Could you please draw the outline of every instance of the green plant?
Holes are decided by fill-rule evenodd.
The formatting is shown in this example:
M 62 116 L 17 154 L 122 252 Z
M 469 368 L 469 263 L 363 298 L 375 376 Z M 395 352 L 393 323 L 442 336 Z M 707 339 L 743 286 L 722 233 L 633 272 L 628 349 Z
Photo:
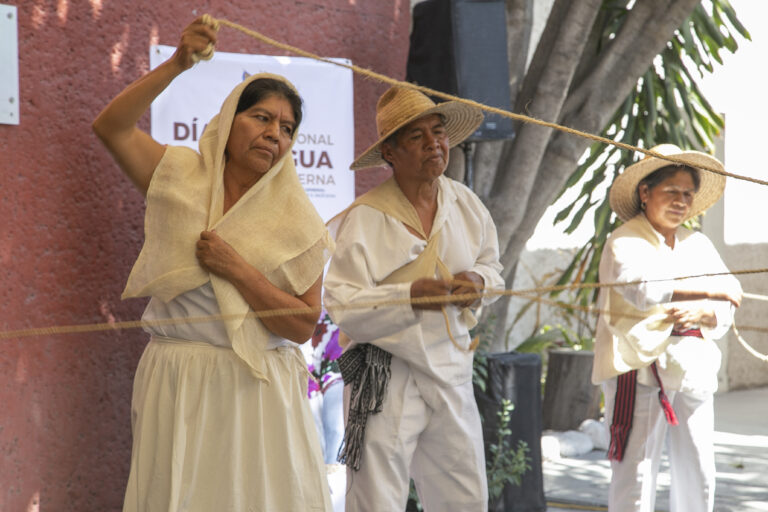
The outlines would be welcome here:
M 406 508 L 406 512 L 423 512 L 423 507 L 421 506 L 415 486 L 414 482 L 411 478 L 410 483 L 408 502 Z
M 503 399 L 497 415 L 498 421 L 495 442 L 489 446 L 490 457 L 486 462 L 486 472 L 489 498 L 490 502 L 498 499 L 503 491 L 504 487 L 508 484 L 519 486 L 524 473 L 530 469 L 529 447 L 524 441 L 519 440 L 516 449 L 512 448 L 509 438 L 512 433 L 509 425 L 514 405 L 510 400 Z M 418 498 L 413 479 L 410 483 L 408 504 L 406 510 L 410 512 L 417 512 L 423 510 Z
M 576 350 L 592 350 L 594 346 L 594 336 L 581 336 L 576 332 L 570 328 L 561 324 L 551 325 L 548 324 L 541 327 L 539 331 L 525 340 L 515 348 L 519 352 L 544 354 L 548 349 L 559 347 L 567 347 Z
M 507 483 L 519 485 L 523 474 L 530 469 L 527 444 L 522 439 L 514 450 L 510 445 L 510 437 L 512 433 L 509 425 L 514 405 L 509 399 L 502 399 L 497 416 L 497 420 L 494 443 L 488 444 L 489 458 L 486 462 L 486 473 L 489 496 L 490 501 L 497 499 Z M 487 389 L 488 367 L 488 351 L 491 346 L 495 329 L 496 316 L 491 315 L 473 329 L 471 335 L 479 337 L 479 344 L 475 354 L 473 368 L 473 384 L 484 393 Z
M 489 315 L 489 317 L 479 323 L 471 331 L 469 336 L 473 339 L 478 338 L 479 342 L 475 352 L 473 363 L 473 384 L 482 391 L 486 392 L 486 383 L 488 375 L 487 359 L 492 343 L 494 332 L 496 319 L 494 315 Z
M 499 497 L 504 487 L 508 483 L 519 486 L 523 474 L 530 469 L 530 459 L 527 455 L 529 449 L 525 441 L 519 441 L 516 449 L 511 448 L 509 438 L 512 433 L 509 425 L 514 405 L 510 400 L 503 399 L 497 414 L 497 427 L 493 444 L 488 445 L 490 456 L 486 463 L 486 474 L 488 486 L 489 498 L 493 500 Z M 472 330 L 470 334 L 472 338 L 479 337 L 479 343 L 474 357 L 473 368 L 473 384 L 484 393 L 487 389 L 488 367 L 488 357 L 493 338 L 495 318 L 492 314 Z M 406 508 L 406 512 L 418 512 L 423 510 L 418 498 L 413 479 L 410 483 L 408 503 Z
M 520 485 L 521 479 L 525 472 L 530 469 L 530 459 L 527 455 L 529 449 L 527 443 L 519 439 L 516 449 L 512 448 L 509 438 L 512 432 L 509 426 L 510 418 L 514 405 L 510 400 L 502 399 L 501 408 L 497 414 L 498 420 L 498 426 L 495 443 L 489 445 L 490 459 L 486 462 L 489 498 L 492 502 L 499 497 L 507 484 Z

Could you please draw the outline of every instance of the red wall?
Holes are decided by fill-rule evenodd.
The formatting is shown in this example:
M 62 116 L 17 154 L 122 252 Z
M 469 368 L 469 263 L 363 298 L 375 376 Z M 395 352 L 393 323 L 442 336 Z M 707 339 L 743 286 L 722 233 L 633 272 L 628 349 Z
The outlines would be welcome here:
M 45 326 L 139 319 L 146 300 L 120 301 L 119 295 L 142 242 L 143 200 L 124 177 L 89 129 L 92 119 L 113 96 L 148 69 L 149 44 L 175 45 L 182 27 L 204 11 L 260 31 L 272 37 L 326 56 L 350 58 L 354 63 L 397 78 L 404 76 L 410 18 L 408 0 L 231 0 L 224 2 L 189 2 L 90 0 L 0 0 L 18 7 L 20 90 L 20 126 L 0 125 L 0 283 L 0 331 Z M 36 510 L 32 504 L 38 494 L 41 510 L 120 511 L 130 456 L 130 398 L 133 373 L 147 338 L 139 329 L 87 334 L 46 335 L 0 340 L 0 512 Z M 385 86 L 355 77 L 356 147 L 358 153 L 375 140 L 374 107 Z M 218 48 L 222 51 L 280 55 L 272 48 L 224 27 Z M 383 179 L 385 170 L 357 174 L 357 188 L 360 193 Z

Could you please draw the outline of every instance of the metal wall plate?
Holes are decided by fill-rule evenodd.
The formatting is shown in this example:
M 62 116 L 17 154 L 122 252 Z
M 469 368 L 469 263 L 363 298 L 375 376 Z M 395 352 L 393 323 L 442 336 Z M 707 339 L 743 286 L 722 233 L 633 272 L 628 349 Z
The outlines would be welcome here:
M 0 4 L 0 123 L 18 125 L 20 121 L 19 114 L 20 99 L 19 94 L 19 72 L 17 7 L 13 6 Z

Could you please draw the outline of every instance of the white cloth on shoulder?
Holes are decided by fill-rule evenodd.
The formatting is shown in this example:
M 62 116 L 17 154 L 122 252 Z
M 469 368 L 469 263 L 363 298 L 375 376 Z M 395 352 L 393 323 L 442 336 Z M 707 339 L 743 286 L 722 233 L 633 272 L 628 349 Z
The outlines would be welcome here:
M 123 297 L 152 296 L 144 320 L 172 319 L 171 325 L 151 324 L 145 329 L 153 335 L 140 361 L 134 382 L 132 405 L 133 449 L 123 512 L 286 510 L 330 511 L 331 505 L 321 451 L 307 399 L 308 370 L 296 345 L 268 331 L 260 320 L 247 315 L 253 310 L 230 282 L 206 272 L 197 262 L 194 248 L 202 230 L 214 230 L 277 287 L 295 296 L 305 292 L 320 276 L 333 241 L 299 184 L 290 151 L 223 215 L 223 184 L 224 150 L 237 103 L 245 85 L 258 78 L 286 79 L 275 75 L 253 75 L 230 94 L 219 113 L 207 126 L 200 143 L 201 155 L 188 148 L 169 147 L 155 171 L 148 191 L 144 246 L 131 274 Z M 221 314 L 229 315 L 227 322 L 184 322 L 193 317 L 208 317 Z
M 181 293 L 199 287 L 210 279 L 222 314 L 228 316 L 225 326 L 234 350 L 251 368 L 257 377 L 264 378 L 263 351 L 268 332 L 259 320 L 250 318 L 259 334 L 256 338 L 245 338 L 242 327 L 251 308 L 234 286 L 226 280 L 205 271 L 199 264 L 195 255 L 195 246 L 202 230 L 214 230 L 242 256 L 279 288 L 294 295 L 303 294 L 320 276 L 334 243 L 299 182 L 290 149 L 225 215 L 223 211 L 223 176 L 225 161 L 224 152 L 239 98 L 247 85 L 257 78 L 271 78 L 288 83 L 279 75 L 259 74 L 250 77 L 237 86 L 224 101 L 220 112 L 208 124 L 199 143 L 200 153 L 181 147 L 168 147 L 153 175 L 147 194 L 144 245 L 130 275 L 122 298 L 152 296 L 167 302 Z

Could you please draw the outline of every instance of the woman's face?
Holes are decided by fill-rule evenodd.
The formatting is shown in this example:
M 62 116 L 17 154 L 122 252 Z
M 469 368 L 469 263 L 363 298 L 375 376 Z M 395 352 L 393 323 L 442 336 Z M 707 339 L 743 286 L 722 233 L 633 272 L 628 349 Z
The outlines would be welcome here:
M 226 147 L 227 161 L 227 166 L 233 166 L 238 170 L 254 173 L 259 177 L 264 174 L 283 156 L 290 146 L 292 138 L 296 125 L 292 107 L 288 100 L 279 94 L 271 94 L 249 108 L 235 115 Z
M 646 202 L 645 214 L 652 226 L 661 234 L 667 234 L 677 229 L 688 215 L 696 191 L 693 179 L 689 172 L 681 169 L 649 190 L 646 184 L 638 186 L 638 192 L 641 202 Z

